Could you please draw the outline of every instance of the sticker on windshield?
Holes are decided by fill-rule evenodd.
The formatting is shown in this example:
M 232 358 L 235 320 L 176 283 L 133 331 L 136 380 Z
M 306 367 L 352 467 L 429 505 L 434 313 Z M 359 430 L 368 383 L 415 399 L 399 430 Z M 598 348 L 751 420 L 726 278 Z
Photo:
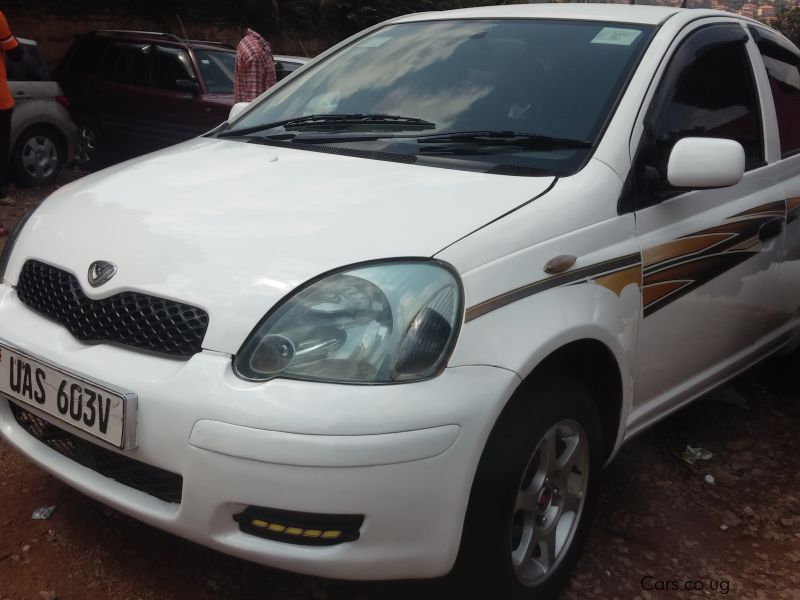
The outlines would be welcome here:
M 366 48 L 376 48 L 381 46 L 391 39 L 389 37 L 385 37 L 373 36 L 357 44 L 357 47 Z
M 592 39 L 591 43 L 596 44 L 604 44 L 629 46 L 636 40 L 642 31 L 635 29 L 625 29 L 621 28 L 605 27 Z

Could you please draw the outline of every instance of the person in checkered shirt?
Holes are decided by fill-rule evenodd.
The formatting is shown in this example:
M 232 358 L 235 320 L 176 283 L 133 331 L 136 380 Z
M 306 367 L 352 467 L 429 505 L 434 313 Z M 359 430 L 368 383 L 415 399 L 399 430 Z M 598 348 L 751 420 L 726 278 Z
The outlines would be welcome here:
M 273 59 L 271 46 L 259 33 L 248 28 L 246 33 L 237 48 L 234 83 L 234 102 L 248 102 L 253 100 L 276 83 L 276 71 Z

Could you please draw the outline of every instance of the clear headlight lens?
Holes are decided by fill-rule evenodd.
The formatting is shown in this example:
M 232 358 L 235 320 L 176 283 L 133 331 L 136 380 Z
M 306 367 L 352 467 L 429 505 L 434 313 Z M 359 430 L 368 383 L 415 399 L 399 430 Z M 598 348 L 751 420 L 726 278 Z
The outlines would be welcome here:
M 0 283 L 4 282 L 7 267 L 16 242 L 27 221 L 31 218 L 36 209 L 33 208 L 20 220 L 15 228 L 6 239 L 5 245 L 0 256 Z
M 343 383 L 380 384 L 421 380 L 433 377 L 443 367 L 457 336 L 463 313 L 462 293 L 459 281 L 452 271 L 439 263 L 426 261 L 398 261 L 363 266 L 332 274 L 304 287 L 286 300 L 262 322 L 244 344 L 234 361 L 235 372 L 244 379 L 262 381 L 277 377 Z

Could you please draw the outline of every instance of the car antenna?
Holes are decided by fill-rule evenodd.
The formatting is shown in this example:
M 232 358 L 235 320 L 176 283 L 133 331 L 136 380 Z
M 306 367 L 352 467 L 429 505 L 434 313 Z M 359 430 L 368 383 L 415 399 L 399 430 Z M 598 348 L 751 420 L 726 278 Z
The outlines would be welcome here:
M 189 39 L 182 21 L 179 15 L 180 14 L 175 14 L 176 18 L 181 28 L 183 34 L 184 40 L 188 40 Z

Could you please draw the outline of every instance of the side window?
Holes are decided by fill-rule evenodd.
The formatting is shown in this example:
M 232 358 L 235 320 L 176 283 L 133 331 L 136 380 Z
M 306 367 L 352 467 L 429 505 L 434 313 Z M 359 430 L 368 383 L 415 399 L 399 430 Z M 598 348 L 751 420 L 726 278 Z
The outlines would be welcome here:
M 152 47 L 147 44 L 114 43 L 110 48 L 101 69 L 101 77 L 121 84 L 144 87 L 149 86 L 150 78 Z
M 763 133 L 756 85 L 746 49 L 747 36 L 739 25 L 712 25 L 701 29 L 686 39 L 671 60 L 657 91 L 645 121 L 645 134 L 637 159 L 636 179 L 637 196 L 647 196 L 645 204 L 650 204 L 678 194 L 679 190 L 670 187 L 666 180 L 666 171 L 670 153 L 676 142 L 685 137 L 710 137 L 732 139 L 744 147 L 747 171 L 764 163 Z
M 6 68 L 8 81 L 46 81 L 50 80 L 50 76 L 49 69 L 39 53 L 37 45 L 22 43 L 23 55 L 23 59 L 19 62 L 11 61 L 6 58 Z
M 165 90 L 177 90 L 177 80 L 196 80 L 194 73 L 187 54 L 184 50 L 177 48 L 158 46 L 154 54 L 153 69 L 153 86 L 158 89 Z
M 765 40 L 760 40 L 758 46 L 765 64 L 768 74 L 777 117 L 780 137 L 781 155 L 785 157 L 800 152 L 800 56 L 786 48 Z
M 93 74 L 97 73 L 103 53 L 107 45 L 107 41 L 102 39 L 86 39 L 78 44 L 69 60 L 68 67 L 69 71 L 80 74 Z

